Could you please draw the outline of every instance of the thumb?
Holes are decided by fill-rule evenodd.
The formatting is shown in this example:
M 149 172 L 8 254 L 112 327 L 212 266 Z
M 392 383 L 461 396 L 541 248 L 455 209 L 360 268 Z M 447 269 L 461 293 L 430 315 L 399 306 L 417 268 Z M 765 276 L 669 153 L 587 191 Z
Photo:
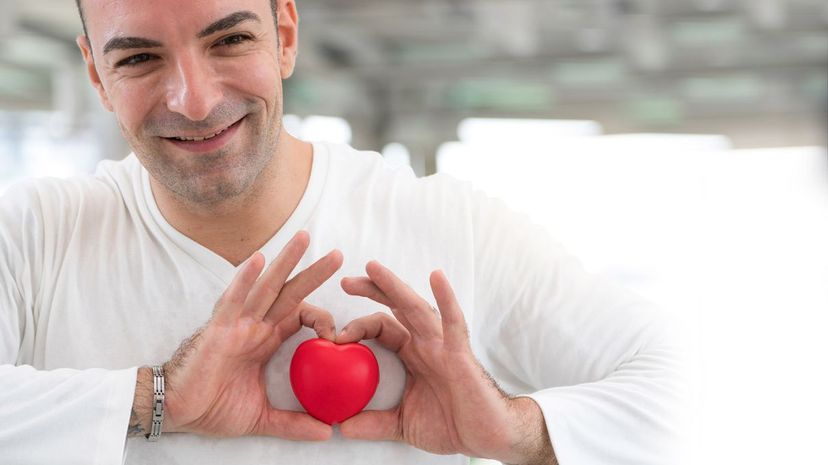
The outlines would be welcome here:
M 265 419 L 260 425 L 257 435 L 264 436 L 271 436 L 289 440 L 306 441 L 324 441 L 329 439 L 332 435 L 332 427 L 329 425 L 318 420 L 303 412 L 288 411 L 271 408 L 268 412 Z
M 340 431 L 344 437 L 355 439 L 370 440 L 390 440 L 397 441 L 402 439 L 402 433 L 399 426 L 399 412 L 397 408 L 392 410 L 370 410 L 364 411 L 344 421 L 340 426 Z

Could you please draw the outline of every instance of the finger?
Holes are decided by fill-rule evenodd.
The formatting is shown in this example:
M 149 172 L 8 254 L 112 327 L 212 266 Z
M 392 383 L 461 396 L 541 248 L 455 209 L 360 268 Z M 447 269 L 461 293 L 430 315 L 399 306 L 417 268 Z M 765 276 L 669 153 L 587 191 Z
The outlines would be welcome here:
M 290 440 L 319 441 L 323 441 L 329 439 L 332 435 L 332 427 L 320 421 L 303 412 L 295 412 L 276 409 L 270 409 L 266 419 L 260 427 L 257 435 L 272 436 Z
M 385 295 L 389 297 L 394 305 L 390 307 L 395 316 L 412 332 L 424 337 L 430 337 L 439 336 L 442 330 L 438 319 L 431 309 L 431 305 L 411 288 L 396 276 L 393 272 L 376 261 L 371 261 L 365 266 L 369 277 Z
M 343 265 L 343 254 L 338 250 L 334 250 L 314 263 L 287 282 L 279 295 L 268 311 L 264 319 L 273 323 L 277 323 L 287 316 L 298 307 L 301 302 L 326 281 Z
M 364 277 L 346 277 L 341 280 L 341 286 L 346 293 L 350 295 L 365 297 L 388 307 L 393 306 L 392 302 L 373 282 L 370 278 Z
M 395 309 L 396 305 L 369 277 L 348 277 L 341 280 L 341 285 L 347 294 L 365 297 L 388 307 L 401 323 L 406 327 L 410 327 L 410 324 L 403 312 L 400 312 Z
M 467 347 L 468 343 L 468 331 L 464 316 L 453 290 L 445 274 L 438 270 L 431 273 L 430 278 L 430 285 L 441 315 L 444 342 L 448 350 L 459 350 Z
M 316 333 L 318 337 L 326 339 L 332 342 L 336 341 L 336 331 L 334 318 L 328 311 L 310 304 L 302 303 L 300 306 L 299 317 L 301 325 L 313 329 Z
M 257 282 L 246 301 L 244 313 L 258 320 L 262 319 L 279 295 L 284 286 L 285 282 L 304 254 L 309 244 L 309 234 L 305 231 L 298 231 L 280 252 Z
M 370 440 L 390 440 L 397 441 L 401 439 L 401 433 L 399 429 L 399 413 L 397 409 L 391 410 L 367 410 L 360 413 L 343 422 L 340 426 L 340 431 L 344 437 L 355 439 Z
M 280 340 L 285 340 L 299 331 L 302 326 L 313 329 L 316 333 L 318 337 L 326 339 L 335 343 L 336 336 L 335 322 L 333 316 L 327 311 L 319 307 L 310 304 L 306 302 L 301 302 L 296 313 L 296 318 L 287 318 L 280 322 Z
M 261 253 L 256 252 L 242 265 L 236 275 L 222 295 L 215 307 L 214 314 L 215 318 L 225 318 L 231 320 L 235 320 L 241 312 L 245 301 L 256 281 L 264 265 L 264 258 Z
M 378 312 L 368 316 L 357 319 L 347 324 L 336 338 L 336 343 L 341 344 L 353 342 L 357 342 L 363 340 L 376 339 L 379 344 L 392 351 L 397 352 L 410 340 L 410 334 L 402 324 L 392 316 L 385 313 Z

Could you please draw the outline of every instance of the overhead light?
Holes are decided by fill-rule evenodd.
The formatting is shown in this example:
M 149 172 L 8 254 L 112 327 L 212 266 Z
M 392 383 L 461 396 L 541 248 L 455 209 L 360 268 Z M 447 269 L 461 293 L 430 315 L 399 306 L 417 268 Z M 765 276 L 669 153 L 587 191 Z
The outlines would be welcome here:
M 598 135 L 602 133 L 602 127 L 596 121 L 582 120 L 511 119 L 479 118 L 469 118 L 461 121 L 458 126 L 458 134 L 460 141 L 467 143 L 484 143 L 499 140 L 547 141 L 552 137 L 585 137 Z

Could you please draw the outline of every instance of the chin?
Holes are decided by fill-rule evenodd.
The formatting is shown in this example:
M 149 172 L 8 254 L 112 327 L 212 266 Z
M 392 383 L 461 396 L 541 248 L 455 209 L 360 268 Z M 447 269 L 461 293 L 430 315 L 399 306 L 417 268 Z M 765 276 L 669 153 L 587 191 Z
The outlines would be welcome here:
M 213 175 L 204 175 L 193 178 L 180 179 L 178 185 L 184 189 L 177 193 L 191 202 L 204 205 L 215 205 L 243 198 L 251 191 L 260 171 L 255 171 L 255 165 L 248 163 L 225 169 Z

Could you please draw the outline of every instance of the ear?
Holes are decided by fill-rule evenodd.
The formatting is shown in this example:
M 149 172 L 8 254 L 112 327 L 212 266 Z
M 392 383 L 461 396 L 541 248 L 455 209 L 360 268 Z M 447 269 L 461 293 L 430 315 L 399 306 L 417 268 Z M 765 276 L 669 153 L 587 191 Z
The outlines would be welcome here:
M 96 69 L 90 43 L 87 37 L 83 35 L 79 35 L 76 40 L 76 42 L 83 56 L 86 65 L 88 76 L 92 85 L 97 91 L 102 104 L 108 111 L 112 112 L 113 110 L 111 103 L 101 82 L 100 77 Z
M 282 79 L 287 79 L 292 75 L 295 68 L 296 58 L 298 51 L 298 24 L 299 20 L 294 0 L 278 0 L 278 19 L 277 32 L 279 36 L 279 57 L 280 71 Z

